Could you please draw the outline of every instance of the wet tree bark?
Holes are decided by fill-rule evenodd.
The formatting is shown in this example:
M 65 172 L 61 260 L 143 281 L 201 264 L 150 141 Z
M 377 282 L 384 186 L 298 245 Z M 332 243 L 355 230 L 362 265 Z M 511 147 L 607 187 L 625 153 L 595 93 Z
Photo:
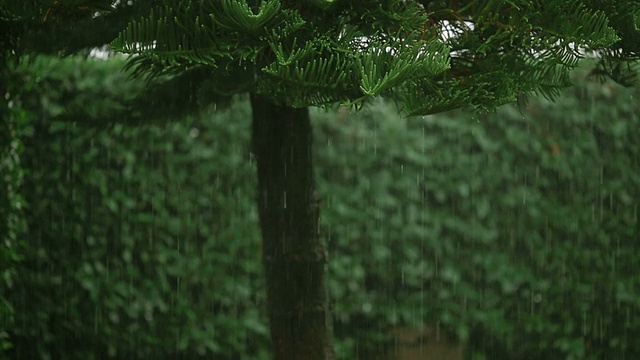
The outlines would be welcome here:
M 315 190 L 312 162 L 312 132 L 308 108 L 296 109 L 275 104 L 253 94 L 251 100 L 253 115 L 252 142 L 253 151 L 257 159 L 258 181 L 258 210 L 263 239 L 263 262 L 266 275 L 267 297 L 267 309 L 270 325 L 274 360 L 331 360 L 335 357 L 333 351 L 331 321 L 325 280 L 327 253 L 319 237 L 318 223 L 319 219 L 318 207 L 319 203 Z

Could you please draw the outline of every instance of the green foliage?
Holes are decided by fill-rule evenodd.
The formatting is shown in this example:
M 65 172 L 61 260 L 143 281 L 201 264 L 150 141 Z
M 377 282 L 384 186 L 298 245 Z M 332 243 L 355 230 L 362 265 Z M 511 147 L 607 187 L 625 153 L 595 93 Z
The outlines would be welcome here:
M 381 102 L 355 113 L 314 111 L 315 147 L 323 223 L 321 231 L 331 249 L 329 285 L 334 305 L 337 348 L 343 359 L 370 358 L 369 350 L 382 351 L 391 325 L 436 323 L 469 344 L 469 357 L 496 359 L 630 359 L 638 357 L 638 279 L 635 268 L 640 256 L 635 242 L 640 229 L 637 211 L 640 185 L 637 91 L 608 84 L 590 83 L 570 91 L 557 105 L 533 98 L 522 112 L 510 105 L 493 114 L 471 116 L 460 112 L 422 118 L 401 119 L 393 108 Z M 267 358 L 268 341 L 257 220 L 254 202 L 254 170 L 248 144 L 249 111 L 245 103 L 234 102 L 229 111 L 190 117 L 166 124 L 116 110 L 143 85 L 127 82 L 115 63 L 96 61 L 35 59 L 21 68 L 22 93 L 13 95 L 22 117 L 15 127 L 24 147 L 19 163 L 28 171 L 22 186 L 28 226 L 23 257 L 12 291 L 5 295 L 15 308 L 16 326 L 8 328 L 15 358 L 211 358 Z
M 335 300 L 337 338 L 356 335 L 349 353 L 353 354 L 358 343 L 361 352 L 370 337 L 391 324 L 422 325 L 422 321 L 439 324 L 470 344 L 468 354 L 472 359 L 631 359 L 640 355 L 638 343 L 639 280 L 635 267 L 640 258 L 637 243 L 640 226 L 638 215 L 640 175 L 637 89 L 629 91 L 608 83 L 585 85 L 574 90 L 575 95 L 562 97 L 556 105 L 535 98 L 523 112 L 509 105 L 496 113 L 470 116 L 460 112 L 422 118 L 402 119 L 383 103 L 353 115 L 320 114 L 316 151 L 320 172 L 320 192 L 324 199 L 322 234 L 326 236 L 333 254 L 330 264 L 330 290 Z M 354 333 L 352 325 L 361 323 L 369 328 Z
M 9 299 L 9 294 L 13 289 L 17 270 L 21 257 L 19 248 L 22 244 L 24 228 L 23 210 L 24 200 L 21 194 L 21 189 L 24 173 L 21 163 L 21 157 L 23 149 L 21 140 L 17 135 L 16 128 L 25 121 L 25 114 L 12 96 L 14 88 L 1 86 L 0 90 L 6 101 L 0 102 L 0 353 L 12 346 L 8 338 L 8 331 L 15 325 L 13 305 Z M 3 84 L 10 84 L 15 80 L 8 69 L 3 69 L 0 73 Z
M 227 204 L 229 193 L 204 192 L 209 200 L 181 189 L 195 187 L 213 174 L 190 163 L 194 147 L 185 146 L 194 118 L 156 127 L 138 125 L 148 119 L 179 117 L 212 98 L 250 91 L 294 107 L 340 103 L 359 106 L 374 96 L 388 96 L 408 114 L 427 114 L 465 106 L 489 108 L 514 100 L 521 92 L 537 92 L 551 99 L 569 83 L 568 72 L 587 51 L 603 58 L 596 72 L 630 84 L 636 79 L 621 65 L 638 59 L 640 5 L 635 1 L 456 1 L 310 1 L 304 4 L 296 1 L 137 1 L 71 0 L 16 3 L 0 0 L 1 59 L 36 53 L 68 54 L 107 44 L 134 56 L 135 73 L 164 74 L 145 95 L 141 83 L 124 83 L 121 75 L 81 87 L 87 70 L 53 69 L 45 81 L 26 80 L 23 97 L 26 123 L 17 128 L 21 137 L 0 154 L 17 160 L 22 140 L 28 147 L 22 159 L 30 172 L 23 190 L 29 207 L 27 260 L 21 268 L 20 288 L 11 294 L 22 327 L 14 329 L 17 356 L 63 356 L 78 342 L 72 357 L 85 358 L 97 353 L 118 357 L 215 356 L 232 358 L 260 353 L 261 346 L 248 345 L 250 333 L 263 344 L 265 329 L 251 297 L 223 292 L 205 305 L 202 289 L 229 288 L 229 274 L 248 277 L 257 270 L 222 260 L 222 271 L 214 260 L 227 259 L 225 251 L 208 248 L 211 238 L 234 239 L 256 236 L 244 223 L 203 230 L 202 224 L 228 223 L 214 215 L 228 210 L 233 219 L 252 220 L 250 207 L 240 200 Z M 479 328 L 495 336 L 474 346 L 480 354 L 490 342 L 524 357 L 579 357 L 637 352 L 630 342 L 635 326 L 633 314 L 636 284 L 623 271 L 633 259 L 633 252 L 611 253 L 612 238 L 620 242 L 623 250 L 638 222 L 618 215 L 613 209 L 633 213 L 634 191 L 621 192 L 618 185 L 575 180 L 594 179 L 594 168 L 578 168 L 570 159 L 600 165 L 600 174 L 625 172 L 635 157 L 613 170 L 599 157 L 608 143 L 572 148 L 572 159 L 561 158 L 565 144 L 551 143 L 551 154 L 542 155 L 545 142 L 515 126 L 502 128 L 484 119 L 491 128 L 457 127 L 439 119 L 411 128 L 409 133 L 423 131 L 423 153 L 433 159 L 421 163 L 415 151 L 408 160 L 398 153 L 386 161 L 415 176 L 415 183 L 387 174 L 366 183 L 364 216 L 331 238 L 367 240 L 375 260 L 335 260 L 353 270 L 354 284 L 332 290 L 348 298 L 354 289 L 363 289 L 350 304 L 371 324 L 381 319 L 373 314 L 383 308 L 382 318 L 395 323 L 411 319 L 440 321 L 465 340 Z M 434 148 L 424 141 L 440 141 L 425 134 L 445 132 L 469 139 L 461 149 L 474 154 L 466 159 L 457 151 Z M 240 167 L 246 158 L 233 166 L 202 150 L 216 177 Z M 391 269 L 402 263 L 399 288 L 395 278 L 367 269 L 385 260 Z M 407 302 L 397 308 L 383 307 L 390 302 L 375 290 L 378 282 Z M 590 298 L 580 310 L 565 310 L 573 296 Z M 574 244 L 594 251 L 573 262 Z M 262 288 L 258 280 L 240 286 L 244 295 Z M 342 325 L 354 324 L 348 308 L 340 310 Z M 399 148 L 410 154 L 410 135 L 403 134 Z M 1 196 L 15 207 L 7 211 L 15 215 L 19 197 Z M 540 132 L 551 126 L 514 121 Z M 577 200 L 557 191 L 589 193 Z M 582 274 L 593 262 L 601 275 Z M 362 156 L 361 166 L 380 163 Z M 622 185 L 637 185 L 631 177 L 623 177 Z M 419 238 L 419 252 L 406 250 Z M 437 300 L 433 307 L 424 308 L 425 298 Z M 350 204 L 335 205 L 348 216 Z M 518 347 L 521 337 L 536 340 Z M 182 138 L 164 137 L 171 132 L 182 133 Z M 230 336 L 212 337 L 219 330 Z M 606 141 L 620 135 L 605 133 Z M 537 160 L 536 167 L 520 163 Z M 173 167 L 184 160 L 186 169 Z
M 114 102 L 135 92 L 139 85 L 123 82 L 124 74 L 113 71 L 113 63 L 92 60 L 79 66 L 77 59 L 58 61 L 40 59 L 23 68 L 25 83 L 21 106 L 28 110 L 27 121 L 20 129 L 25 148 L 22 159 L 29 172 L 22 189 L 28 205 L 26 213 L 28 225 L 27 244 L 15 288 L 10 295 L 16 310 L 16 327 L 10 330 L 15 346 L 12 357 L 22 359 L 49 358 L 63 359 L 120 358 L 262 358 L 266 356 L 268 330 L 262 313 L 263 293 L 257 225 L 257 215 L 253 206 L 254 170 L 249 158 L 247 121 L 231 121 L 231 116 L 249 119 L 247 107 L 235 107 L 223 114 L 187 118 L 164 125 L 130 125 L 120 113 L 107 111 Z M 78 98 L 66 97 L 68 93 L 80 94 Z M 84 108 L 73 106 L 82 103 Z
M 228 0 L 213 2 L 168 0 L 128 25 L 110 45 L 117 50 L 136 55 L 131 64 L 141 73 L 157 73 L 182 70 L 200 66 L 211 67 L 222 72 L 245 72 L 253 82 L 238 88 L 237 92 L 252 91 L 295 107 L 338 103 L 360 105 L 365 99 L 382 95 L 396 100 L 407 114 L 428 114 L 465 106 L 490 108 L 513 101 L 522 92 L 535 92 L 553 98 L 569 83 L 568 73 L 586 53 L 601 52 L 604 63 L 615 60 L 629 61 L 638 58 L 637 45 L 627 40 L 638 35 L 638 28 L 620 25 L 629 23 L 628 17 L 618 15 L 622 8 L 640 19 L 640 7 L 629 1 L 622 1 L 610 6 L 599 6 L 588 1 L 402 1 L 397 0 L 372 3 L 360 1 L 315 1 L 307 4 L 291 1 L 262 1 Z
M 14 324 L 14 308 L 7 295 L 12 291 L 15 285 L 17 268 L 21 259 L 19 248 L 22 243 L 24 222 L 22 218 L 23 199 L 19 192 L 22 181 L 23 171 L 20 165 L 21 144 L 19 139 L 15 138 L 13 131 L 9 130 L 10 139 L 0 153 L 0 172 L 2 176 L 0 180 L 0 296 L 0 351 L 10 348 L 11 344 L 7 339 L 7 332 Z M 4 125 L 2 130 L 8 130 Z

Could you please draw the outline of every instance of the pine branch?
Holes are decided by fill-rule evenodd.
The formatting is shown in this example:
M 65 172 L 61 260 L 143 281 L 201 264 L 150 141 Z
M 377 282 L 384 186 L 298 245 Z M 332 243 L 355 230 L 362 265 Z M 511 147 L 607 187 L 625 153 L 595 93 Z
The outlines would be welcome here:
M 619 53 L 607 51 L 627 40 L 620 24 L 611 25 L 610 16 L 619 21 L 630 19 L 614 12 L 616 7 L 596 6 L 589 2 L 546 0 L 481 1 L 477 0 L 449 2 L 450 9 L 445 2 L 392 0 L 372 3 L 361 0 L 326 1 L 316 0 L 303 5 L 290 1 L 266 1 L 224 0 L 213 2 L 168 0 L 167 5 L 158 8 L 128 26 L 112 44 L 118 50 L 141 56 L 134 60 L 138 72 L 150 71 L 157 74 L 198 66 L 209 66 L 224 72 L 250 71 L 254 78 L 245 84 L 255 84 L 253 91 L 293 106 L 320 105 L 335 101 L 357 103 L 366 98 L 383 95 L 406 101 L 407 112 L 429 112 L 454 106 L 490 107 L 513 100 L 522 92 L 538 92 L 551 98 L 568 84 L 568 74 L 589 51 L 597 51 L 609 58 L 615 58 Z M 633 52 L 626 50 L 623 55 L 629 59 Z M 234 88 L 243 92 L 247 87 L 243 85 Z M 636 6 L 626 6 L 637 12 Z

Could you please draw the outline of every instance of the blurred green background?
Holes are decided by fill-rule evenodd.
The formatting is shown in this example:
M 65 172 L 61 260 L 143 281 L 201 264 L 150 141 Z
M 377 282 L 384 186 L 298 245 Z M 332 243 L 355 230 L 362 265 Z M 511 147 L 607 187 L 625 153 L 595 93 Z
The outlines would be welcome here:
M 420 118 L 402 118 L 392 105 L 377 101 L 356 114 L 346 109 L 314 110 L 316 171 L 321 200 L 321 233 L 330 248 L 329 285 L 332 299 L 337 351 L 340 359 L 400 359 L 406 347 L 423 348 L 433 339 L 423 330 L 436 328 L 438 339 L 464 348 L 466 359 L 640 359 L 639 205 L 640 201 L 640 89 L 584 79 L 554 103 L 533 96 L 526 104 L 504 106 L 494 113 L 481 114 L 458 111 Z M 268 359 L 269 346 L 255 197 L 255 170 L 249 144 L 251 110 L 243 97 L 187 117 L 145 118 L 126 109 L 129 101 L 145 91 L 143 81 L 130 81 L 121 70 L 124 60 L 37 57 L 24 62 L 11 74 L 2 123 L 0 150 L 1 187 L 0 262 L 0 350 L 10 359 Z M 393 334 L 397 329 L 416 328 L 419 334 L 410 344 Z M 156 107 L 152 98 L 141 106 Z

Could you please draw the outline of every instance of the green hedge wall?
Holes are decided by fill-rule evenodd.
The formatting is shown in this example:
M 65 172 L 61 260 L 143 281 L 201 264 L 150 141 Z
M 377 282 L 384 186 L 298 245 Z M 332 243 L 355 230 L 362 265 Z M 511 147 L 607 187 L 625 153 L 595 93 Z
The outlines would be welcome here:
M 25 114 L 13 98 L 16 89 L 8 86 L 14 80 L 13 75 L 8 66 L 0 71 L 0 93 L 5 98 L 0 103 L 0 354 L 12 347 L 9 337 L 9 330 L 15 325 L 14 308 L 9 298 L 9 293 L 13 291 L 18 264 L 21 259 L 21 252 L 19 248 L 22 243 L 24 232 L 24 220 L 22 212 L 24 201 L 21 195 L 21 189 L 23 177 L 23 170 L 21 164 L 22 144 L 15 128 L 25 120 Z
M 267 329 L 262 312 L 263 294 L 256 212 L 253 206 L 254 170 L 249 158 L 248 145 L 249 123 L 234 118 L 249 118 L 248 108 L 243 106 L 213 117 L 190 118 L 162 124 L 129 125 L 127 118 L 104 118 L 100 111 L 137 89 L 126 87 L 126 75 L 119 72 L 119 65 L 70 59 L 59 62 L 45 59 L 34 64 L 36 87 L 22 98 L 33 98 L 31 123 L 24 131 L 24 164 L 29 172 L 23 187 L 28 206 L 28 243 L 25 262 L 20 270 L 19 289 L 13 296 L 17 314 L 15 358 L 24 359 L 46 358 L 71 359 L 114 358 L 118 359 L 207 358 L 263 358 L 267 351 Z
M 390 326 L 434 324 L 467 343 L 469 359 L 636 359 L 640 354 L 639 279 L 634 268 L 640 258 L 636 243 L 639 237 L 640 147 L 638 91 L 608 84 L 584 83 L 554 104 L 534 98 L 522 112 L 509 105 L 492 114 L 474 115 L 457 112 L 421 118 L 401 119 L 392 107 L 379 102 L 358 113 L 314 111 L 316 167 L 322 203 L 322 233 L 330 248 L 329 283 L 334 305 L 338 353 L 342 359 L 369 359 L 391 347 L 388 330 Z M 254 200 L 255 175 L 249 144 L 249 108 L 238 98 L 229 109 L 167 122 L 134 120 L 116 109 L 143 90 L 140 83 L 127 81 L 118 70 L 123 61 L 54 60 L 43 58 L 23 67 L 21 104 L 29 121 L 18 132 L 25 146 L 22 161 L 26 174 L 23 191 L 27 204 L 27 243 L 10 301 L 15 305 L 16 323 L 9 332 L 16 348 L 9 354 L 16 359 L 166 358 L 267 359 L 269 343 L 265 315 L 259 236 Z
M 467 357 L 477 359 L 631 359 L 640 356 L 640 300 L 640 281 L 636 267 L 640 260 L 638 207 L 640 202 L 640 104 L 637 100 L 638 89 L 624 89 L 611 84 L 585 83 L 554 103 L 534 98 L 522 112 L 515 106 L 506 106 L 493 114 L 474 115 L 458 112 L 427 117 L 402 119 L 383 103 L 357 115 L 326 115 L 319 125 L 317 148 L 322 193 L 326 199 L 323 214 L 323 230 L 334 250 L 331 264 L 331 291 L 336 300 L 336 321 L 348 325 L 355 321 L 372 330 L 360 334 L 360 343 L 375 339 L 382 325 L 427 322 L 440 325 L 468 343 Z

